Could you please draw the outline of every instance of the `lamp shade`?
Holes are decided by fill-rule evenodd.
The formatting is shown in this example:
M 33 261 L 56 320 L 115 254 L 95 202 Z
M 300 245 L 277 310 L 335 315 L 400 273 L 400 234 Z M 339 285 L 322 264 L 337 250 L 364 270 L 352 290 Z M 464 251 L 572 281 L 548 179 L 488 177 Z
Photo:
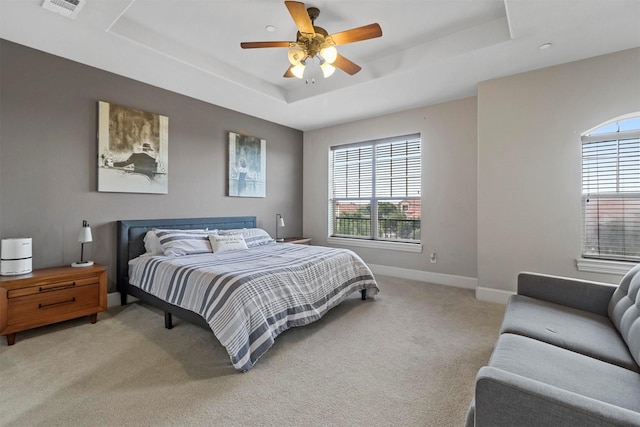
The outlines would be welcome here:
M 321 69 L 323 73 L 323 77 L 326 78 L 330 77 L 335 71 L 335 67 L 329 63 L 327 62 L 326 62 L 321 65 Z
M 297 78 L 302 79 L 304 74 L 305 67 L 306 66 L 301 63 L 300 63 L 292 67 L 291 70 L 291 71 L 293 75 Z
M 331 64 L 336 61 L 338 53 L 337 54 L 337 49 L 333 46 L 329 46 L 324 48 L 320 51 L 320 55 L 327 63 Z
M 280 242 L 284 241 L 284 239 L 279 237 L 279 236 L 278 232 L 280 227 L 284 227 L 285 225 L 284 220 L 281 214 L 277 213 L 279 214 L 276 214 L 276 242 Z
M 294 66 L 299 64 L 305 59 L 306 55 L 304 51 L 302 49 L 298 48 L 291 48 L 288 53 L 288 58 L 290 62 Z
M 92 241 L 92 234 L 91 229 L 89 225 L 86 220 L 85 220 L 81 229 L 78 238 L 78 242 L 83 243 L 93 242 Z

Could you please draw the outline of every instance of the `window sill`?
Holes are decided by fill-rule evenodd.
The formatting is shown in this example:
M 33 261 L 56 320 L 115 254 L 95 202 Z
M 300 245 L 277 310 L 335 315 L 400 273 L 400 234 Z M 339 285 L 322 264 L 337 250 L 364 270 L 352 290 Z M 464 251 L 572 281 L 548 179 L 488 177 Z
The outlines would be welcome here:
M 335 237 L 327 237 L 327 243 L 336 245 L 360 247 L 408 252 L 421 253 L 423 244 L 419 243 L 413 243 L 397 242 L 381 241 Z
M 630 262 L 616 261 L 580 258 L 581 259 L 577 259 L 577 266 L 579 271 L 582 271 L 618 275 L 625 275 L 630 269 L 637 264 Z

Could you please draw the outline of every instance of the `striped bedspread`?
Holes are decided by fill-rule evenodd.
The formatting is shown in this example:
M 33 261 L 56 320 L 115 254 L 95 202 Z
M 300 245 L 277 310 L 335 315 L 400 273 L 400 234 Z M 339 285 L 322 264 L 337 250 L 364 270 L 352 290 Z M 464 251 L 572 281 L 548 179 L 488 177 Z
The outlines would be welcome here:
M 129 262 L 129 282 L 153 295 L 173 304 L 200 314 L 209 324 L 215 336 L 226 349 L 235 368 L 242 371 L 250 369 L 273 344 L 279 334 L 292 327 L 305 325 L 317 320 L 355 291 L 367 289 L 367 296 L 374 296 L 379 290 L 371 272 L 359 256 L 350 250 L 292 244 L 273 243 L 252 248 L 225 252 L 171 257 L 143 255 Z

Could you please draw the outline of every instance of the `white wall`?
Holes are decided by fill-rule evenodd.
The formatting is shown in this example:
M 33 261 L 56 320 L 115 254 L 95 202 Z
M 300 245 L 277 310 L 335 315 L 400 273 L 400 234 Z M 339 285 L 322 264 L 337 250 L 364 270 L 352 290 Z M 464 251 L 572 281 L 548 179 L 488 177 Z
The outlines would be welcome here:
M 327 229 L 328 171 L 329 146 L 417 132 L 421 133 L 423 140 L 423 253 L 417 254 L 371 249 L 352 248 L 370 264 L 430 273 L 475 278 L 483 297 L 499 300 L 516 289 L 516 274 L 525 270 L 617 283 L 621 276 L 581 272 L 577 270 L 576 261 L 580 256 L 581 234 L 581 133 L 614 117 L 640 110 L 640 48 L 483 82 L 479 85 L 477 98 L 470 98 L 307 132 L 304 136 L 303 226 L 305 235 L 313 238 L 316 244 L 326 244 Z M 430 264 L 428 257 L 431 252 L 438 252 L 438 264 Z
M 484 82 L 479 85 L 478 100 L 478 287 L 515 292 L 517 273 L 524 270 L 577 277 L 617 283 L 621 276 L 584 273 L 577 270 L 576 261 L 581 252 L 581 133 L 603 122 L 623 114 L 640 110 L 640 48 Z
M 422 138 L 423 171 L 422 236 L 425 250 L 421 253 L 396 252 L 378 249 L 351 248 L 371 264 L 449 275 L 477 278 L 476 255 L 476 160 L 476 97 L 465 99 L 307 132 L 304 135 L 303 227 L 305 236 L 312 237 L 315 244 L 326 245 L 328 217 L 328 167 L 329 151 L 331 146 L 419 132 Z M 435 264 L 429 263 L 430 252 L 437 252 L 439 261 Z

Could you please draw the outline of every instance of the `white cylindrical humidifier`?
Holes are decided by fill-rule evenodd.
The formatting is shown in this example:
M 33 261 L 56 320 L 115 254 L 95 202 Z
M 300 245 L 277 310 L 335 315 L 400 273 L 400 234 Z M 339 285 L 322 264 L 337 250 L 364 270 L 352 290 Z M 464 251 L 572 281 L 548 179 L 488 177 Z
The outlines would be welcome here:
M 26 274 L 32 272 L 32 238 L 9 238 L 1 240 L 0 253 L 0 275 L 6 276 Z

